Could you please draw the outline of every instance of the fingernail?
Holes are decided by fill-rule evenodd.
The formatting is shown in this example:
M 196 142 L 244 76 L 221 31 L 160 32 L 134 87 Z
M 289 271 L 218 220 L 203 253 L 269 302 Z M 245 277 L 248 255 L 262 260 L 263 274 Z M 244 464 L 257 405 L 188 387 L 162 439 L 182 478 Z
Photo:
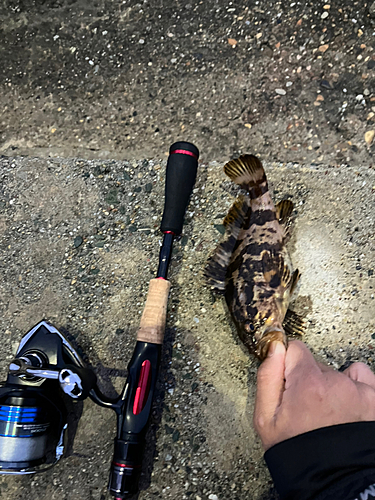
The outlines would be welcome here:
M 267 357 L 270 357 L 274 355 L 275 354 L 279 354 L 283 353 L 285 349 L 284 344 L 280 341 L 272 341 L 270 344 L 268 351 Z

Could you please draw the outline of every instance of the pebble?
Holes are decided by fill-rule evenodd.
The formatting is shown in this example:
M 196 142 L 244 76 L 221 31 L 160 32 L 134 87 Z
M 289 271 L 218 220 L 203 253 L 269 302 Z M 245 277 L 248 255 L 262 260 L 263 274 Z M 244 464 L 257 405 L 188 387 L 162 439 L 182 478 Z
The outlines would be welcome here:
M 372 69 L 375 68 L 375 60 L 371 60 L 369 61 L 368 62 L 367 67 L 368 69 Z
M 322 19 L 326 19 L 329 15 L 327 11 L 326 11 L 322 13 L 321 18 Z
M 286 91 L 284 89 L 278 88 L 274 91 L 279 95 L 286 95 Z
M 323 88 L 330 90 L 334 89 L 333 88 L 329 82 L 330 81 L 324 80 L 323 79 L 320 83 L 320 86 Z
M 369 13 L 370 17 L 375 18 L 375 2 L 373 2 L 369 8 Z
M 144 44 L 145 42 L 145 40 L 143 39 L 139 39 L 139 43 L 138 41 L 139 44 Z
M 81 245 L 82 245 L 83 241 L 83 238 L 81 236 L 77 236 L 74 240 L 74 247 L 77 248 Z
M 214 224 L 214 228 L 221 234 L 224 235 L 226 230 L 224 225 L 220 224 Z
M 371 130 L 366 132 L 364 138 L 365 138 L 365 142 L 370 146 L 372 143 L 375 136 L 375 130 Z
M 328 50 L 329 46 L 329 44 L 323 44 L 325 45 L 321 45 L 319 48 L 319 51 L 323 53 L 324 53 Z
M 217 495 L 213 494 L 210 494 L 208 498 L 210 499 L 208 500 L 218 500 L 218 499 Z

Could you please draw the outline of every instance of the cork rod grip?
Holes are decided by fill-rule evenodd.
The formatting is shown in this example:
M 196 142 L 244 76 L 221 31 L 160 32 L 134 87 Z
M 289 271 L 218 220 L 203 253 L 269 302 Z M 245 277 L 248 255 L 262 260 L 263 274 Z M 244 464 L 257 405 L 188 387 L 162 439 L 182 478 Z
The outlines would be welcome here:
M 149 290 L 144 310 L 142 316 L 139 329 L 137 335 L 137 341 L 146 342 L 156 344 L 162 344 L 164 336 L 166 322 L 167 306 L 169 291 L 171 286 L 169 281 L 162 279 L 152 279 L 149 284 Z

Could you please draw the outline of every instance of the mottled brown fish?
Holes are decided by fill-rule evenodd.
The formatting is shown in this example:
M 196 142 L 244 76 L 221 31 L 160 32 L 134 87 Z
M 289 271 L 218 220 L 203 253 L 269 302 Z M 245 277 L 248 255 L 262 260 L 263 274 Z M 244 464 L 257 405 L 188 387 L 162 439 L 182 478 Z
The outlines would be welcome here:
M 252 155 L 245 155 L 224 165 L 224 172 L 237 184 L 248 191 L 249 196 L 240 196 L 233 205 L 224 221 L 227 231 L 224 239 L 208 262 L 205 272 L 206 281 L 214 290 L 223 293 L 241 339 L 250 352 L 262 360 L 266 357 L 269 343 L 274 340 L 280 340 L 287 344 L 286 334 L 301 334 L 303 330 L 303 322 L 297 314 L 288 309 L 291 296 L 298 282 L 300 275 L 298 270 L 293 271 L 290 257 L 286 248 L 286 242 L 288 235 L 288 226 L 293 209 L 293 203 L 289 200 L 284 200 L 275 206 L 271 198 L 264 169 L 259 159 Z

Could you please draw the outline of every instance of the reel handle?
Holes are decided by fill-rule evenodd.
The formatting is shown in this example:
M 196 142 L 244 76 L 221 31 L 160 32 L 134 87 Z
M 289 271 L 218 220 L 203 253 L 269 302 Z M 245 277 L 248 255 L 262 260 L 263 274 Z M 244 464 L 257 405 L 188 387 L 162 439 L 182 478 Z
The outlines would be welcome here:
M 63 392 L 73 399 L 82 400 L 87 398 L 90 392 L 96 386 L 96 374 L 90 369 L 68 364 L 61 368 L 56 367 L 56 365 L 50 365 L 39 367 L 27 363 L 28 359 L 26 356 L 23 358 L 17 358 L 12 361 L 9 367 L 9 374 L 15 376 L 31 380 L 45 379 L 58 381 Z
M 166 172 L 165 198 L 164 211 L 161 226 L 162 233 L 170 232 L 177 236 L 181 234 L 182 230 L 184 217 L 188 202 L 195 182 L 198 165 L 199 151 L 193 144 L 181 141 L 173 144 L 170 148 L 170 154 L 168 160 Z

